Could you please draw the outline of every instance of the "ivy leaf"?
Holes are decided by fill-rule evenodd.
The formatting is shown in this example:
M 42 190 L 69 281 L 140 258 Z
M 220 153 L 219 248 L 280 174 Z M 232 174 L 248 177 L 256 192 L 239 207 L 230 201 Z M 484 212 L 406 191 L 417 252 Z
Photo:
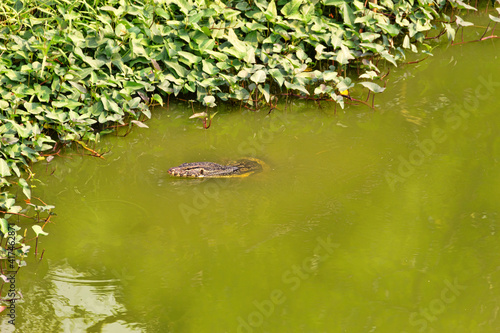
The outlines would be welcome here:
M 231 27 L 228 31 L 227 37 L 228 41 L 232 44 L 235 50 L 243 55 L 241 58 L 245 57 L 244 56 L 247 52 L 247 47 L 245 43 L 239 40 L 237 36 L 232 28 Z
M 373 79 L 374 78 L 378 76 L 378 74 L 374 71 L 367 71 L 367 72 L 359 76 L 359 78 Z
M 31 190 L 30 186 L 24 178 L 19 178 L 19 182 L 18 180 L 19 185 L 21 188 L 25 196 L 29 199 L 31 199 Z
M 87 89 L 82 85 L 76 82 L 70 81 L 67 82 L 70 84 L 81 93 L 83 94 L 87 93 Z M 48 102 L 48 99 L 47 100 Z
M 32 228 L 38 238 L 39 235 L 48 235 L 48 233 L 44 231 L 43 230 L 39 225 L 33 225 Z
M 355 59 L 348 47 L 342 44 L 341 46 L 340 44 L 341 50 L 338 52 L 336 60 L 340 63 L 343 64 L 348 64 L 350 59 Z
M 210 114 L 210 120 L 213 119 L 218 112 L 217 110 L 217 112 Z
M 207 106 L 212 107 L 216 106 L 215 99 L 215 97 L 210 95 L 208 95 L 203 98 L 203 104 Z
M 406 48 L 410 48 L 410 39 L 408 35 L 405 35 L 403 43 L 403 47 Z
M 180 56 L 179 61 L 181 61 L 185 63 L 190 66 L 199 62 L 203 59 L 202 58 L 191 53 L 183 51 L 178 51 L 178 55 Z
M 299 8 L 302 3 L 302 0 L 294 0 L 287 2 L 285 6 L 281 9 L 281 12 L 285 17 L 290 18 L 295 18 L 292 16 L 296 16 L 299 12 Z
M 333 6 L 340 7 L 344 2 L 345 4 L 345 0 L 323 0 L 323 4 L 326 6 Z
M 270 95 L 269 88 L 270 88 L 268 84 L 266 84 L 263 88 L 260 84 L 258 87 L 259 91 L 264 95 L 264 99 L 265 98 L 267 103 L 269 103 L 270 99 Z
M 269 70 L 269 72 L 271 75 L 276 81 L 279 84 L 280 88 L 283 84 L 285 80 L 284 79 L 283 73 L 279 70 L 281 69 L 274 68 L 274 69 Z
M 139 127 L 144 128 L 148 128 L 148 126 L 142 122 L 137 120 L 133 120 L 130 122 L 138 126 Z
M 2 177 L 6 177 L 11 175 L 10 169 L 7 163 L 4 159 L 0 158 L 0 176 Z
M 163 105 L 163 101 L 162 97 L 158 94 L 154 94 L 152 97 L 152 100 L 154 100 L 158 102 L 162 107 Z
M 215 66 L 214 66 L 212 62 L 206 60 L 202 60 L 202 68 L 204 72 L 210 75 L 214 75 L 220 72 L 219 68 Z
M 459 0 L 455 0 L 455 1 L 458 5 L 458 8 L 461 8 L 471 10 L 477 11 L 477 9 L 476 8 L 465 3 Z M 450 2 L 453 4 L 453 1 Z
M 187 69 L 175 62 L 169 61 L 165 61 L 164 59 L 164 63 L 169 67 L 174 70 L 177 75 L 182 78 L 186 76 L 187 76 Z
M 350 27 L 353 27 L 355 19 L 355 17 L 351 8 L 348 3 L 344 1 L 341 7 L 341 11 L 343 16 L 344 23 Z
M 385 32 L 389 34 L 393 37 L 397 36 L 399 34 L 399 30 L 395 25 L 391 24 L 384 24 L 378 23 L 377 25 Z
M 204 119 L 209 115 L 205 112 L 199 112 L 201 113 L 196 113 L 190 116 L 189 119 L 199 118 L 200 119 Z
M 450 41 L 454 40 L 455 38 L 456 31 L 455 30 L 450 24 L 445 24 L 445 27 L 448 39 Z
M 65 107 L 71 110 L 83 105 L 83 103 L 78 102 L 74 100 L 66 99 L 67 100 L 59 101 L 54 101 L 52 102 L 52 106 L 56 108 L 63 108 Z
M 336 86 L 337 89 L 342 92 L 347 90 L 347 91 L 354 86 L 354 82 L 353 84 L 352 81 L 349 77 L 346 77 L 346 78 L 339 82 Z
M 495 22 L 500 23 L 500 17 L 495 17 L 490 14 L 489 13 L 489 18 Z M 499 10 L 500 8 L 500 7 L 498 8 L 496 9 Z
M 474 24 L 470 22 L 465 21 L 461 18 L 458 16 L 456 16 L 456 22 L 458 26 L 462 26 L 464 27 L 469 26 L 473 26 Z
M 265 82 L 267 76 L 265 71 L 263 70 L 257 70 L 250 78 L 250 80 L 257 84 Z
M 309 93 L 307 89 L 302 85 L 298 84 L 294 84 L 287 81 L 285 81 L 285 87 L 288 89 L 298 90 L 299 91 L 305 94 L 305 95 L 309 95 Z
M 383 87 L 381 87 L 377 84 L 373 82 L 359 82 L 359 84 L 360 84 L 367 88 L 371 91 L 375 93 L 380 93 L 384 91 L 386 89 Z
M 9 226 L 8 221 L 6 219 L 2 218 L 0 218 L 0 233 L 1 231 L 3 235 L 7 235 L 8 234 Z
M 387 50 L 385 50 L 379 54 L 385 59 L 390 62 L 395 66 L 397 67 L 397 64 L 394 58 L 391 54 L 389 54 Z
M 278 14 L 277 13 L 276 5 L 274 0 L 272 0 L 269 4 L 267 8 L 267 11 L 264 13 L 266 17 L 266 19 L 272 22 L 275 22 L 276 19 Z

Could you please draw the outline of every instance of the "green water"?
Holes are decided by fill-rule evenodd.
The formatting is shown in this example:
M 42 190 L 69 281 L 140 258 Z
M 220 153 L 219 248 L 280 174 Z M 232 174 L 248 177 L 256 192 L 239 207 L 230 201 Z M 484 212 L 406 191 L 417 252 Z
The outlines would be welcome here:
M 16 328 L 21 332 L 497 332 L 500 328 L 500 245 L 499 228 L 500 161 L 500 45 L 498 40 L 439 49 L 432 58 L 418 64 L 392 69 L 386 91 L 376 97 L 376 112 L 364 106 L 351 106 L 335 115 L 333 106 L 295 100 L 291 109 L 255 112 L 221 109 L 209 131 L 200 129 L 201 123 L 190 119 L 186 105 L 174 105 L 168 110 L 156 110 L 147 130 L 138 128 L 124 138 L 107 136 L 98 147 L 108 152 L 103 159 L 82 157 L 78 151 L 35 166 L 40 181 L 32 193 L 57 207 L 53 224 L 46 227 L 50 235 L 39 239 L 39 250 L 45 250 L 42 261 L 31 260 L 18 276 L 17 285 L 25 299 L 17 304 Z M 199 181 L 172 178 L 167 173 L 168 168 L 188 161 L 221 161 L 244 156 L 257 157 L 267 162 L 271 170 L 247 178 Z M 3 316 L 0 329 L 8 333 L 12 329 Z

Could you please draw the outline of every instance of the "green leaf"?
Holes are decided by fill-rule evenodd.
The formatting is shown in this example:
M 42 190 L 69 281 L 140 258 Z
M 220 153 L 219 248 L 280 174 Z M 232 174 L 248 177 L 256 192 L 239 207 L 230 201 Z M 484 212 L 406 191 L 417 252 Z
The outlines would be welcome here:
M 263 70 L 257 70 L 250 78 L 250 80 L 257 84 L 265 82 L 267 75 L 265 71 Z
M 181 12 L 187 16 L 189 16 L 189 12 L 193 9 L 193 4 L 192 6 L 191 1 L 183 0 L 176 0 L 174 3 L 180 8 Z
M 212 107 L 216 106 L 215 101 L 215 97 L 210 95 L 208 95 L 203 98 L 203 104 L 207 106 Z
M 32 228 L 38 238 L 39 235 L 48 235 L 48 233 L 44 231 L 43 231 L 42 227 L 41 227 L 38 225 L 33 225 Z
M 212 113 L 210 115 L 210 119 L 213 119 L 218 112 L 219 111 Z
M 187 69 L 175 62 L 168 61 L 164 61 L 165 64 L 169 67 L 174 70 L 179 77 L 183 78 L 187 76 Z
M 18 13 L 20 13 L 23 8 L 23 2 L 19 0 L 17 0 L 14 5 L 14 10 Z
M 9 225 L 7 220 L 4 218 L 0 218 L 0 231 L 4 236 L 8 234 L 9 229 Z
M 350 6 L 345 0 L 341 6 L 341 11 L 343 16 L 344 24 L 348 25 L 349 27 L 353 27 L 354 25 L 355 17 L 352 10 Z
M 456 31 L 455 30 L 450 24 L 445 24 L 445 27 L 448 39 L 450 41 L 454 40 L 455 38 Z
M 338 73 L 335 71 L 325 71 L 323 74 L 323 79 L 325 82 L 330 81 L 338 80 L 337 75 L 338 77 Z
M 10 168 L 9 167 L 6 161 L 2 158 L 0 158 L 0 176 L 3 177 L 11 176 Z
M 406 48 L 410 48 L 410 39 L 408 35 L 405 35 L 403 43 L 403 47 Z
M 340 63 L 343 64 L 348 64 L 350 59 L 355 59 L 355 58 L 352 54 L 349 48 L 342 44 L 340 47 L 341 47 L 341 50 L 338 52 L 336 60 Z
M 242 54 L 241 58 L 243 58 L 247 51 L 247 47 L 245 43 L 239 40 L 237 36 L 232 28 L 231 27 L 228 31 L 227 37 L 228 41 L 232 44 L 234 48 L 237 52 Z
M 302 16 L 302 20 L 305 22 L 310 22 L 313 17 L 315 13 L 315 8 L 314 4 L 310 3 L 305 5 L 304 5 L 301 10 Z
M 161 8 L 157 8 L 159 7 L 155 8 L 155 13 L 159 16 L 167 20 L 170 20 L 171 18 L 170 14 L 166 11 Z
M 77 90 L 81 93 L 83 94 L 87 93 L 87 89 L 82 85 L 79 83 L 71 81 L 66 81 L 70 84 Z
M 276 5 L 274 0 L 272 0 L 269 4 L 267 8 L 267 11 L 264 13 L 266 17 L 266 19 L 270 21 L 271 22 L 275 22 L 276 19 L 278 14 L 277 13 Z
M 276 81 L 279 84 L 280 88 L 283 84 L 285 80 L 283 74 L 280 69 L 274 68 L 275 69 L 270 69 L 269 72 L 271 75 Z
M 474 24 L 470 22 L 465 21 L 461 18 L 458 16 L 456 16 L 456 22 L 458 26 L 462 26 L 464 27 L 469 26 L 473 26 Z
M 128 34 L 127 28 L 126 28 L 124 24 L 120 23 L 115 27 L 115 35 L 120 39 L 121 39 Z
M 46 86 L 42 86 L 38 84 L 35 84 L 34 87 L 35 93 L 38 98 L 40 101 L 41 102 L 49 102 L 51 93 L 52 93 L 52 90 Z
M 31 190 L 30 186 L 24 178 L 19 178 L 19 185 L 21 188 L 25 196 L 29 199 L 31 199 Z
M 95 59 L 91 57 L 85 55 L 80 47 L 76 47 L 74 51 L 74 54 L 80 57 L 80 58 L 94 69 L 98 69 L 106 63 L 104 61 Z
M 19 72 L 11 70 L 9 70 L 5 72 L 5 74 L 10 80 L 20 82 L 24 82 L 26 79 L 26 77 Z
M 137 120 L 131 120 L 131 124 L 132 123 L 138 126 L 139 127 L 144 128 L 148 128 L 148 126 L 142 122 Z
M 122 84 L 123 84 L 123 88 L 127 90 L 128 91 L 133 91 L 140 90 L 145 88 L 144 84 L 133 81 L 123 81 Z
M 206 112 L 202 112 L 200 113 L 196 113 L 190 116 L 189 119 L 199 118 L 200 119 L 204 119 L 208 117 L 208 114 Z
M 495 17 L 490 14 L 489 13 L 489 18 L 495 22 L 500 23 L 500 17 Z M 496 9 L 500 9 L 500 7 L 498 8 Z
M 129 101 L 128 100 L 128 105 L 130 109 L 134 109 L 138 108 L 138 107 L 140 103 L 141 99 L 140 97 L 136 97 L 134 98 Z
M 378 75 L 375 71 L 367 71 L 367 72 L 359 76 L 360 80 L 362 78 L 370 79 L 373 79 L 379 76 Z
M 391 54 L 389 54 L 387 50 L 384 51 L 379 54 L 385 59 L 390 62 L 395 66 L 397 67 L 397 64 L 394 58 Z
M 219 68 L 213 65 L 210 61 L 202 60 L 202 68 L 204 72 L 210 75 L 214 75 L 220 72 Z
M 163 105 L 163 101 L 162 97 L 158 94 L 155 94 L 152 96 L 152 100 L 154 100 L 160 104 L 162 107 Z
M 359 82 L 359 84 L 360 84 L 367 88 L 371 91 L 375 93 L 380 93 L 384 91 L 385 89 L 384 87 L 380 87 L 380 86 L 373 82 Z
M 199 51 L 203 52 L 207 50 L 213 50 L 213 49 L 215 45 L 215 40 L 213 39 L 206 39 L 202 41 L 198 44 Z
M 465 3 L 459 0 L 455 0 L 454 3 L 455 1 L 458 5 L 457 7 L 459 8 L 471 10 L 477 11 L 477 9 L 476 8 Z M 453 6 L 453 1 L 449 1 L 452 3 Z
M 124 114 L 123 110 L 119 107 L 117 103 L 108 97 L 104 96 L 102 96 L 101 99 L 101 101 L 105 110 L 107 111 L 111 111 L 119 115 L 123 115 Z
M 238 17 L 241 13 L 240 11 L 227 8 L 223 11 L 223 15 L 226 20 L 230 21 Z
M 297 90 L 307 95 L 309 95 L 309 92 L 303 85 L 299 84 L 293 84 L 287 81 L 285 81 L 285 85 L 287 89 L 290 89 Z
M 188 22 L 191 24 L 195 24 L 199 22 L 202 17 L 203 17 L 204 13 L 203 11 L 196 11 L 195 14 L 188 17 Z
M 259 85 L 258 87 L 259 91 L 263 94 L 265 99 L 268 104 L 270 100 L 270 95 L 269 88 L 270 88 L 269 84 L 266 84 L 263 88 L 262 85 Z
M 71 110 L 83 105 L 84 104 L 73 100 L 66 99 L 68 100 L 58 101 L 54 101 L 52 102 L 52 106 L 56 108 L 63 108 L 65 107 Z
M 336 85 L 336 87 L 339 91 L 344 92 L 342 91 L 348 90 L 354 86 L 351 79 L 348 77 L 346 77 Z
M 371 43 L 371 42 L 381 36 L 379 35 L 381 34 L 370 32 L 364 32 L 362 33 L 361 34 L 361 38 L 363 41 L 367 41 Z
M 281 9 L 281 13 L 286 17 L 289 18 L 298 14 L 299 12 L 300 5 L 302 4 L 302 0 L 294 0 L 287 2 L 285 6 Z
M 399 34 L 399 30 L 395 25 L 391 24 L 384 24 L 378 23 L 377 25 L 385 32 L 389 34 L 393 37 L 397 36 Z
M 192 65 L 197 63 L 201 61 L 202 59 L 202 58 L 191 53 L 183 51 L 178 51 L 178 55 L 180 56 L 179 61 L 181 61 L 191 66 Z
M 345 0 L 324 0 L 322 1 L 325 6 L 334 6 L 339 7 L 345 3 Z
M 24 105 L 25 109 L 31 114 L 39 114 L 43 112 L 44 110 L 41 103 L 31 103 L 25 102 Z

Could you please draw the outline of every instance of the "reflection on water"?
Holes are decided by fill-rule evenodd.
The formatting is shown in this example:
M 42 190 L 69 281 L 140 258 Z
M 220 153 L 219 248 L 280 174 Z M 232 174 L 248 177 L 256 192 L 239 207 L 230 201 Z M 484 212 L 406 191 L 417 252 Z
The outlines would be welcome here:
M 91 279 L 96 276 L 89 272 L 79 272 L 65 262 L 61 265 L 49 268 L 49 272 L 45 278 L 52 282 L 53 287 L 50 291 L 51 297 L 47 298 L 46 302 L 53 308 L 54 314 L 58 319 L 60 326 L 57 331 L 62 332 L 81 332 L 85 331 L 92 332 L 142 332 L 142 330 L 133 327 L 134 325 L 129 324 L 121 319 L 126 318 L 126 309 L 116 298 L 122 293 L 120 289 L 121 285 L 119 279 Z
M 70 154 L 39 167 L 36 174 L 44 182 L 34 189 L 35 195 L 57 206 L 57 217 L 38 247 L 46 249 L 43 262 L 28 265 L 19 283 L 26 300 L 19 305 L 19 330 L 25 332 L 43 331 L 142 332 L 497 332 L 499 328 L 499 278 L 498 199 L 500 147 L 499 82 L 498 41 L 443 50 L 428 61 L 394 70 L 386 92 L 376 97 L 377 111 L 353 107 L 335 116 L 332 108 L 319 110 L 315 104 L 296 101 L 292 112 L 219 112 L 210 130 L 199 130 L 178 104 L 168 111 L 157 111 L 147 130 L 138 129 L 125 138 L 106 137 L 101 146 L 110 151 L 104 161 Z M 241 179 L 186 180 L 169 177 L 166 170 L 183 162 L 206 161 L 220 162 L 246 156 L 260 158 L 270 165 L 269 171 Z
M 106 267 L 100 270 L 85 268 L 85 271 L 80 271 L 69 264 L 67 260 L 62 260 L 58 263 L 49 259 L 48 263 L 42 264 L 33 262 L 31 268 L 36 270 L 34 275 L 39 279 L 38 283 L 27 286 L 25 292 L 29 295 L 26 302 L 22 302 L 17 305 L 22 309 L 17 313 L 16 326 L 18 332 L 145 332 L 138 324 L 129 322 L 126 308 L 123 303 L 123 289 L 125 285 L 120 272 L 111 272 L 114 274 L 105 274 Z M 12 325 L 6 325 L 2 323 L 1 332 L 13 332 Z

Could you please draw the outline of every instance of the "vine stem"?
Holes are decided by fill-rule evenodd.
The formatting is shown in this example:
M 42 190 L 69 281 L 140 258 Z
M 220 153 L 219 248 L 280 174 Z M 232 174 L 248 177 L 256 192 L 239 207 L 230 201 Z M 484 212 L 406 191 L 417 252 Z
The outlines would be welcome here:
M 19 213 L 11 212 L 0 210 L 0 213 L 8 214 L 12 215 L 16 215 L 31 219 L 34 219 L 34 217 L 31 217 L 27 215 Z

